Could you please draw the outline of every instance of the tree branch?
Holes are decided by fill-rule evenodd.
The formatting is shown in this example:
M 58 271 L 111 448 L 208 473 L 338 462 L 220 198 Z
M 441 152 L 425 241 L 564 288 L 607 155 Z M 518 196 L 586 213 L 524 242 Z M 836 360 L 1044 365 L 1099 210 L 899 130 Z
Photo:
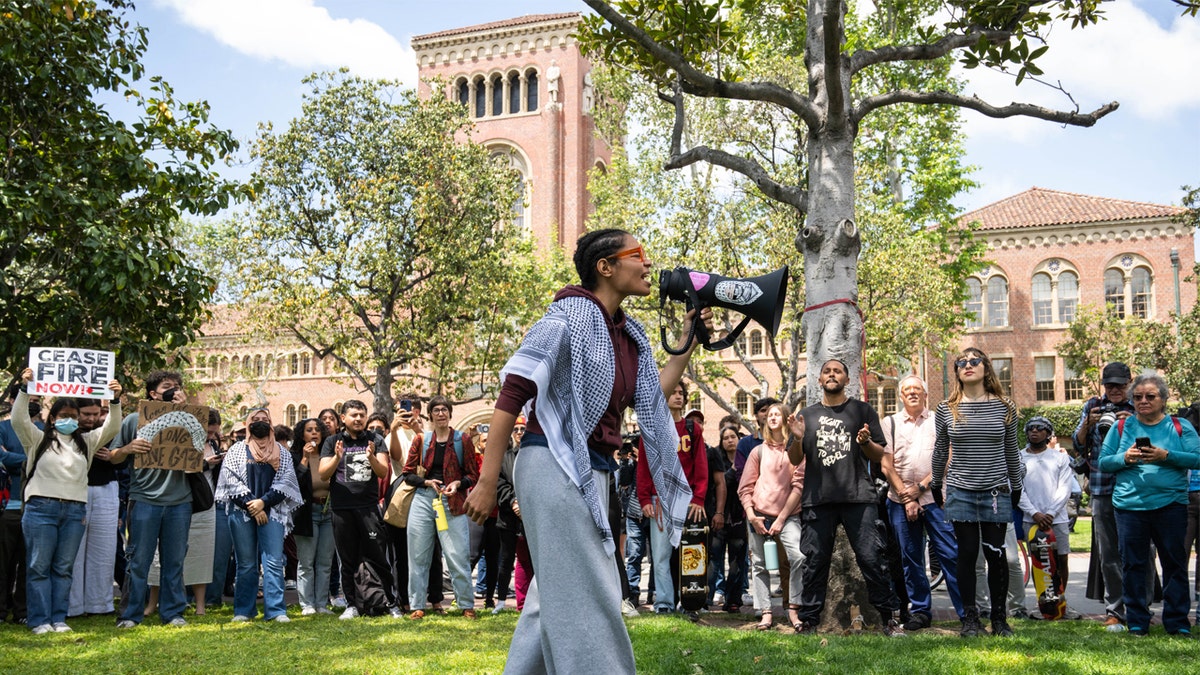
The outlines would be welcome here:
M 921 92 L 906 90 L 897 90 L 865 99 L 856 106 L 854 112 L 854 121 L 858 121 L 874 110 L 883 107 L 902 103 L 950 105 L 972 110 L 993 118 L 1004 118 L 1018 116 L 1032 117 L 1074 126 L 1091 127 L 1100 119 L 1118 108 L 1119 103 L 1114 101 L 1104 105 L 1089 113 L 1055 110 L 1031 104 L 1013 103 L 1003 106 L 995 106 L 984 101 L 977 96 L 964 96 L 943 91 Z
M 774 103 L 797 114 L 813 129 L 820 124 L 820 117 L 817 109 L 809 99 L 791 90 L 770 82 L 731 82 L 707 75 L 688 62 L 681 54 L 660 44 L 603 0 L 582 0 L 613 26 L 651 54 L 655 58 L 678 73 L 685 82 L 684 91 L 692 95 Z
M 869 66 L 881 63 L 926 60 L 936 60 L 956 49 L 960 49 L 975 44 L 982 37 L 995 44 L 1011 38 L 1011 32 L 996 30 L 983 30 L 975 32 L 948 35 L 931 44 L 886 46 L 871 50 L 860 50 L 850 57 L 851 74 L 856 73 Z
M 826 0 L 822 19 L 823 41 L 824 78 L 827 100 L 827 128 L 831 130 L 845 129 L 847 120 L 847 114 L 842 87 L 842 79 L 843 69 L 840 38 L 844 32 L 840 29 L 842 0 Z

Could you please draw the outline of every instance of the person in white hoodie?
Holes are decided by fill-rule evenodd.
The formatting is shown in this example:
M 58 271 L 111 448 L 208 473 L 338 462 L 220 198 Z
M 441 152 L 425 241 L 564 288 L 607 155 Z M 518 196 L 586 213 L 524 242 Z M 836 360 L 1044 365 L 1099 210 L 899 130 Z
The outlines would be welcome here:
M 1024 540 L 1031 526 L 1035 525 L 1044 531 L 1052 531 L 1056 540 L 1055 545 L 1057 577 L 1061 589 L 1065 592 L 1068 577 L 1069 541 L 1069 518 L 1067 505 L 1072 489 L 1073 471 L 1069 456 L 1063 452 L 1049 449 L 1048 442 L 1054 435 L 1053 425 L 1046 417 L 1035 416 L 1024 425 L 1028 445 L 1020 452 L 1020 458 L 1025 470 L 1024 487 L 1019 504 L 1024 518 L 1024 531 L 1018 534 Z M 1075 615 L 1074 611 L 1068 610 L 1069 614 Z
M 45 430 L 38 430 L 29 415 L 28 396 L 24 391 L 19 392 L 12 414 L 13 427 L 27 454 L 23 496 L 25 509 L 22 518 L 22 529 L 26 547 L 26 588 L 28 608 L 27 624 L 35 634 L 71 631 L 66 622 L 75 559 L 84 533 L 88 494 L 87 477 L 89 467 L 98 450 L 116 436 L 120 421 L 120 384 L 114 380 L 108 384 L 115 397 L 110 416 L 102 427 L 86 433 L 80 432 L 78 424 L 80 401 L 72 398 L 57 398 L 52 405 Z M 33 371 L 26 367 L 21 376 L 24 383 L 32 382 Z

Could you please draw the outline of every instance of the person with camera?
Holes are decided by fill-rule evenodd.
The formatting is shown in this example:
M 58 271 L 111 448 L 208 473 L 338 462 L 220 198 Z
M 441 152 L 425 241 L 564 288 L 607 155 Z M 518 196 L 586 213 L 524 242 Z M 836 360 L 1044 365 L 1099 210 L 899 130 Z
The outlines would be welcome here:
M 1129 635 L 1141 637 L 1148 634 L 1151 617 L 1148 607 L 1147 569 L 1153 565 L 1150 544 L 1156 545 L 1162 569 L 1162 623 L 1168 634 L 1190 636 L 1187 552 L 1184 543 L 1188 503 L 1188 470 L 1200 468 L 1200 438 L 1188 420 L 1166 414 L 1165 408 L 1169 390 L 1162 376 L 1152 373 L 1140 375 L 1133 381 L 1132 394 L 1136 414 L 1118 421 L 1105 438 L 1099 462 L 1100 469 L 1114 475 L 1112 501 L 1116 518 L 1123 569 L 1123 596 Z
M 1103 584 L 1103 598 L 1106 610 L 1105 628 L 1114 632 L 1124 630 L 1125 606 L 1123 601 L 1122 568 L 1117 525 L 1112 499 L 1115 476 L 1100 469 L 1099 460 L 1106 434 L 1115 423 L 1132 415 L 1134 408 L 1128 399 L 1128 387 L 1131 376 L 1128 366 L 1120 362 L 1113 362 L 1103 366 L 1101 383 L 1104 393 L 1085 402 L 1078 425 L 1072 437 L 1078 460 L 1077 471 L 1088 473 L 1093 528 L 1092 567 L 1098 566 Z

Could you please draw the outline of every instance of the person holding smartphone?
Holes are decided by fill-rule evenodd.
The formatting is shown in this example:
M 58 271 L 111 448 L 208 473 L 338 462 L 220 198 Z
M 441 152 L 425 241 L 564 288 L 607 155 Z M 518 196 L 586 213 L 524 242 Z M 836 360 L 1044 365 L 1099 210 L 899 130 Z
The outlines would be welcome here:
M 1194 427 L 1187 420 L 1165 414 L 1168 386 L 1161 376 L 1151 373 L 1135 377 L 1131 388 L 1135 414 L 1114 424 L 1105 438 L 1100 458 L 1100 469 L 1115 474 L 1113 498 L 1123 569 L 1123 595 L 1128 633 L 1140 638 L 1148 634 L 1151 616 L 1147 602 L 1147 568 L 1154 563 L 1150 558 L 1150 542 L 1156 546 L 1162 568 L 1163 626 L 1170 635 L 1190 636 L 1187 554 L 1184 538 L 1187 520 L 1188 494 L 1188 470 L 1200 468 L 1200 440 Z

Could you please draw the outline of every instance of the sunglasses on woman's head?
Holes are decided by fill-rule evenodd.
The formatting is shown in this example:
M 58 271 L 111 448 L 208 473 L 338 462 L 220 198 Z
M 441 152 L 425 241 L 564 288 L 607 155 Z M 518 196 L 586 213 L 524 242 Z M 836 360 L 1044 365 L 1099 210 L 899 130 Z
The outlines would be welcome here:
M 980 365 L 985 360 L 981 357 L 974 357 L 967 359 L 960 359 L 955 362 L 956 367 L 960 369 L 968 366 L 973 367 Z

